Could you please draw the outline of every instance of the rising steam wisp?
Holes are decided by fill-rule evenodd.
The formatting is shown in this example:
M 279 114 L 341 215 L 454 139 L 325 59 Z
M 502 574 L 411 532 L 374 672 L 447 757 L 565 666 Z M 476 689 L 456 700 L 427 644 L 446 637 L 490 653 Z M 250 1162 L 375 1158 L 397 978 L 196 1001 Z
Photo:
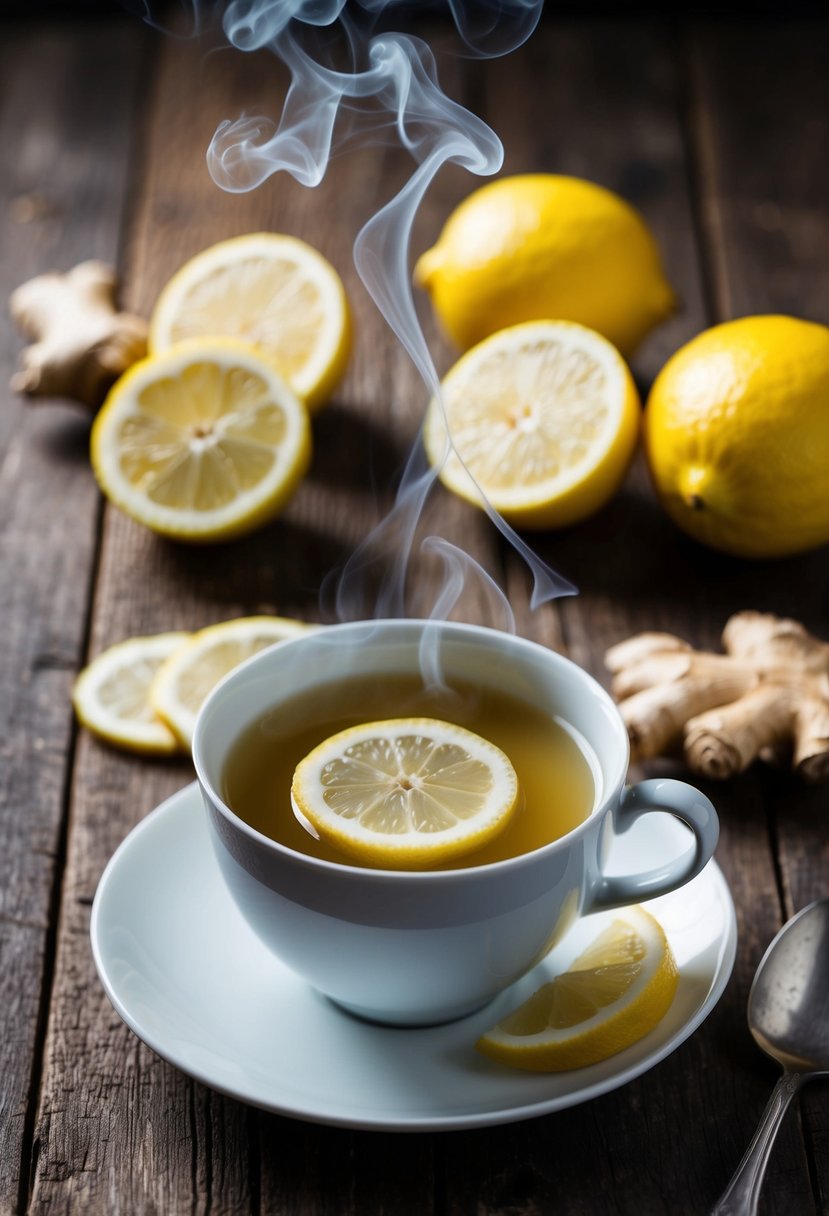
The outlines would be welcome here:
M 405 186 L 364 225 L 354 241 L 354 261 L 364 285 L 416 366 L 430 396 L 440 396 L 440 382 L 416 313 L 409 269 L 410 236 L 417 209 L 440 168 L 450 160 L 477 175 L 491 175 L 501 168 L 504 148 L 489 125 L 446 96 L 439 84 L 434 56 L 424 40 L 402 33 L 372 33 L 372 22 L 396 0 L 357 0 L 346 8 L 345 0 L 231 0 L 224 13 L 224 30 L 230 43 L 241 50 L 271 49 L 289 69 L 291 82 L 279 120 L 247 116 L 220 124 L 208 150 L 208 167 L 216 183 L 228 191 L 247 191 L 282 170 L 306 186 L 318 185 L 334 151 L 386 129 L 412 157 L 416 165 Z M 365 572 L 385 547 L 395 554 L 391 569 L 382 580 L 372 611 L 375 616 L 405 616 L 407 568 L 423 506 L 437 475 L 415 451 L 408 461 L 391 513 L 358 548 L 336 581 L 335 608 L 339 620 L 364 614 Z M 473 5 L 478 27 L 460 0 L 448 0 L 457 28 L 471 54 L 503 54 L 524 42 L 536 25 L 543 0 L 507 0 Z M 442 555 L 448 575 L 431 615 L 443 617 L 462 577 L 471 571 L 500 596 L 501 627 L 514 628 L 507 599 L 477 563 L 444 540 L 432 537 L 423 542 L 425 550 Z M 533 606 L 576 589 L 550 569 L 490 507 L 489 516 L 527 563 L 534 577 Z M 345 69 L 323 62 L 321 31 L 335 28 L 344 36 L 348 65 Z

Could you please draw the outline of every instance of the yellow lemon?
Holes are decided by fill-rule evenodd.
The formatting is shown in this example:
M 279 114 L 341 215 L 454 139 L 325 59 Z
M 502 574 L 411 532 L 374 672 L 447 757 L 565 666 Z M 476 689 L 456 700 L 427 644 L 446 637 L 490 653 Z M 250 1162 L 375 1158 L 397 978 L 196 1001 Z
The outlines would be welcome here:
M 110 647 L 99 655 L 79 674 L 73 689 L 73 703 L 79 722 L 94 734 L 115 746 L 139 753 L 165 755 L 180 750 L 176 736 L 158 716 L 150 703 L 150 687 L 160 667 L 185 644 L 190 635 L 182 632 L 170 632 L 154 636 L 133 638 Z
M 197 713 L 212 688 L 235 667 L 259 651 L 308 631 L 312 626 L 288 618 L 263 616 L 237 618 L 204 628 L 195 633 L 159 667 L 149 689 L 148 698 L 154 712 L 169 728 L 182 747 L 190 749 Z
M 227 338 L 195 340 L 139 362 L 115 383 L 93 425 L 90 450 L 93 469 L 103 492 L 124 512 L 156 532 L 178 540 L 204 542 L 223 540 L 250 531 L 275 516 L 297 487 L 309 463 L 311 451 L 310 426 L 307 411 L 274 368 L 250 346 Z
M 639 398 L 628 368 L 616 349 L 596 332 L 568 322 L 543 321 L 524 324 L 496 333 L 465 354 L 444 378 L 441 397 L 432 401 L 425 420 L 423 435 L 427 456 L 447 488 L 481 507 L 485 500 L 513 525 L 526 528 L 561 527 L 583 519 L 603 506 L 620 486 L 636 446 L 640 417 Z M 453 447 L 447 446 L 447 424 Z
M 497 746 L 468 730 L 448 722 L 425 718 L 402 718 L 358 725 L 331 736 L 301 761 L 295 772 L 291 794 L 295 810 L 323 839 L 364 864 L 382 868 L 427 868 L 476 849 L 504 828 L 519 804 L 518 778 L 507 756 Z
M 434 247 L 423 254 L 415 266 L 415 281 L 428 291 L 437 314 L 448 334 L 464 350 L 496 331 L 523 321 L 552 318 L 574 321 L 599 331 L 626 356 L 675 308 L 674 295 L 664 275 L 656 242 L 640 215 L 616 194 L 590 182 L 567 176 L 536 174 L 501 178 L 476 190 L 452 213 Z
M 674 998 L 678 983 L 678 968 L 660 923 L 640 906 L 625 909 L 574 962 L 570 968 L 545 985 L 477 1042 L 478 1050 L 500 1063 L 528 1070 L 554 1072 L 589 1066 L 613 1055 L 640 1040 L 653 1029 L 666 1014 Z
M 670 517 L 693 538 L 722 551 L 749 558 L 766 558 L 796 553 L 829 542 L 829 327 L 784 316 L 754 316 L 720 324 L 697 336 L 670 359 L 654 382 L 645 411 L 645 433 L 647 457 L 658 494 Z
M 186 263 L 160 292 L 150 323 L 149 348 L 155 354 L 191 338 L 229 336 L 251 343 L 274 364 L 297 395 L 312 412 L 329 398 L 346 367 L 350 346 L 350 316 L 344 287 L 336 271 L 321 254 L 305 242 L 284 234 L 254 233 L 226 240 L 208 248 Z

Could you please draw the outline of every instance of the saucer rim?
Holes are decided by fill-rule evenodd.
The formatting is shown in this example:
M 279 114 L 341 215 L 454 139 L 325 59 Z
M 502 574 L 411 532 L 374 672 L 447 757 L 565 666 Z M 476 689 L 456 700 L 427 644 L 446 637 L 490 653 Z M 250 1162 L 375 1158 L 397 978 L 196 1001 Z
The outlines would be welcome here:
M 138 839 L 162 820 L 187 808 L 191 800 L 203 801 L 197 780 L 166 798 L 135 825 L 114 851 L 100 878 L 93 901 L 90 922 L 90 938 L 94 964 L 105 994 L 121 1019 L 142 1042 L 173 1067 L 216 1092 L 266 1112 L 311 1123 L 354 1130 L 409 1132 L 457 1131 L 504 1125 L 554 1113 L 607 1094 L 649 1071 L 679 1047 L 694 1033 L 717 1005 L 733 971 L 738 940 L 736 914 L 730 888 L 719 866 L 712 858 L 703 871 L 717 888 L 724 914 L 716 963 L 711 970 L 711 981 L 705 997 L 690 1018 L 679 1026 L 673 1035 L 639 1059 L 593 1083 L 520 1105 L 449 1114 L 417 1113 L 396 1115 L 332 1114 L 310 1102 L 304 1106 L 262 1098 L 247 1091 L 243 1085 L 234 1088 L 217 1081 L 209 1069 L 187 1062 L 157 1035 L 143 1027 L 140 1020 L 122 1000 L 110 976 L 102 951 L 100 925 L 107 891 L 115 879 L 123 858 L 133 850 Z M 404 1028 L 393 1028 L 397 1034 L 412 1033 Z

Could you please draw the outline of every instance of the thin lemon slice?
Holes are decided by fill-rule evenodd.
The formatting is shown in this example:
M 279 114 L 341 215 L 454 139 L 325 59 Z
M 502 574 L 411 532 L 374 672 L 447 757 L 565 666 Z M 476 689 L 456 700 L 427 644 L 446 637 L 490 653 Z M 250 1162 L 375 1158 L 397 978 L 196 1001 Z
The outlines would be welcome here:
M 553 1072 L 588 1066 L 612 1056 L 647 1035 L 668 1012 L 678 985 L 678 968 L 663 930 L 654 917 L 639 906 L 623 910 L 567 970 L 539 989 L 533 996 L 479 1040 L 476 1047 L 490 1058 L 517 1068 Z
M 510 523 L 525 528 L 562 527 L 587 517 L 607 502 L 620 485 L 635 450 L 639 426 L 639 398 L 630 373 L 618 351 L 599 334 L 580 325 L 561 321 L 541 321 L 518 325 L 495 334 L 465 354 L 444 378 L 441 398 L 433 399 L 424 422 L 424 443 L 429 460 L 449 489 L 481 507 L 484 499 Z M 447 424 L 453 447 L 447 445 Z
M 116 644 L 103 652 L 81 671 L 75 683 L 72 696 L 74 708 L 81 724 L 107 742 L 128 750 L 149 754 L 170 754 L 179 750 L 178 740 L 152 708 L 149 699 L 150 686 L 162 663 L 183 646 L 191 635 L 183 632 L 171 632 L 149 637 L 138 637 Z
M 344 286 L 334 268 L 310 245 L 289 235 L 257 233 L 226 240 L 201 252 L 178 271 L 161 292 L 150 320 L 149 347 L 152 353 L 164 351 L 184 340 L 206 336 L 231 336 L 253 344 L 273 362 L 298 396 L 313 410 L 329 397 L 345 368 L 350 348 L 350 319 Z
M 508 757 L 492 743 L 455 724 L 427 718 L 401 718 L 358 725 L 331 736 L 301 761 L 295 772 L 291 794 L 296 813 L 308 821 L 324 840 L 367 865 L 389 868 L 423 868 L 444 862 L 479 847 L 505 827 L 517 806 L 519 793 L 517 777 Z
M 141 361 L 114 385 L 92 428 L 91 460 L 102 491 L 129 516 L 159 533 L 175 539 L 197 542 L 218 541 L 250 531 L 273 517 L 292 495 L 308 466 L 311 451 L 310 426 L 306 409 L 274 369 L 249 346 L 224 338 L 183 344 L 168 353 Z
M 196 719 L 200 707 L 213 687 L 234 668 L 257 652 L 305 632 L 313 626 L 282 617 L 255 616 L 234 619 L 207 627 L 191 635 L 188 642 L 160 667 L 149 693 L 152 708 L 168 726 L 183 747 L 190 749 Z

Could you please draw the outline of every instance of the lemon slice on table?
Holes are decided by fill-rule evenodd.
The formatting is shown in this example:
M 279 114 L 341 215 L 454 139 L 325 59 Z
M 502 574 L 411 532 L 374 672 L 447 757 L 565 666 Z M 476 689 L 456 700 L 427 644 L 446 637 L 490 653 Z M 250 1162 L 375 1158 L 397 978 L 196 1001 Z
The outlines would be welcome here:
M 164 536 L 191 542 L 219 541 L 248 532 L 276 515 L 297 487 L 309 463 L 311 451 L 310 425 L 306 409 L 275 370 L 250 346 L 228 339 L 210 339 L 183 344 L 166 354 L 142 360 L 115 384 L 94 423 L 91 440 L 91 456 L 94 472 L 104 493 L 129 516 Z
M 561 527 L 585 518 L 605 504 L 620 486 L 636 447 L 640 414 L 638 394 L 629 371 L 618 351 L 599 334 L 580 325 L 559 321 L 536 321 L 515 326 L 488 337 L 459 360 L 443 380 L 442 397 L 432 400 L 424 424 L 424 443 L 429 460 L 448 489 L 482 507 L 482 495 L 509 523 L 526 528 Z M 447 424 L 454 448 L 447 446 Z
M 103 652 L 81 671 L 75 683 L 72 696 L 74 708 L 81 724 L 105 741 L 128 750 L 149 754 L 170 754 L 179 750 L 178 739 L 152 709 L 149 698 L 150 686 L 162 663 L 185 644 L 190 635 L 184 632 L 170 632 L 159 635 L 134 638 L 114 645 Z
M 305 757 L 296 768 L 291 793 L 295 809 L 327 842 L 364 864 L 382 868 L 427 868 L 478 848 L 504 828 L 518 805 L 519 789 L 516 774 L 507 756 L 492 743 L 457 725 L 430 718 L 400 718 L 353 726 L 330 737 Z
M 610 1057 L 644 1037 L 661 1021 L 672 1003 L 678 983 L 678 968 L 663 930 L 655 918 L 641 907 L 632 907 L 622 911 L 568 969 L 538 991 L 478 1041 L 477 1049 L 496 1061 L 522 1069 L 553 1072 L 588 1066 Z
M 309 630 L 312 626 L 288 618 L 264 616 L 238 618 L 207 627 L 191 635 L 187 643 L 159 668 L 149 693 L 151 703 L 155 712 L 168 726 L 183 747 L 190 749 L 196 719 L 200 707 L 213 687 L 234 668 L 257 652 Z
M 296 238 L 282 234 L 256 233 L 225 240 L 205 250 L 186 263 L 161 291 L 150 321 L 149 346 L 151 352 L 162 352 L 182 341 L 196 337 L 228 335 L 253 344 L 273 362 L 296 393 L 312 411 L 329 397 L 345 368 L 350 348 L 350 319 L 345 289 L 335 269 L 313 247 Z

